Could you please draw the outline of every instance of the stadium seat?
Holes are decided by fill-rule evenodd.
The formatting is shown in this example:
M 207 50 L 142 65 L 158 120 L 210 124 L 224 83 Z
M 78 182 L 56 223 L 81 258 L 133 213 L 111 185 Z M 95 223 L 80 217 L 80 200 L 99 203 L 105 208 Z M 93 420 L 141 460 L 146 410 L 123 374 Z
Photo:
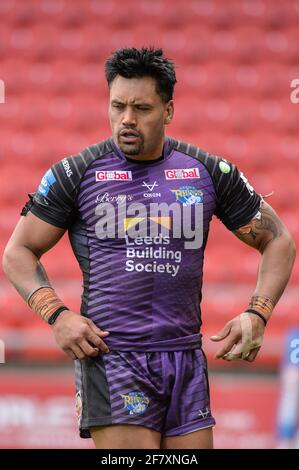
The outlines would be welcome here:
M 248 64 L 257 63 L 268 58 L 269 54 L 271 55 L 269 51 L 266 52 L 265 41 L 265 32 L 260 28 L 256 26 L 246 26 L 242 25 L 234 29 L 234 34 L 236 43 L 236 47 L 232 51 L 233 54 L 228 57 L 240 63 L 246 63 Z
M 256 89 L 256 93 L 267 98 L 277 99 L 278 96 L 285 97 L 285 93 L 288 88 L 289 90 L 290 83 L 287 72 L 287 67 L 278 61 L 270 61 L 269 59 L 259 64 L 256 68 L 257 76 Z

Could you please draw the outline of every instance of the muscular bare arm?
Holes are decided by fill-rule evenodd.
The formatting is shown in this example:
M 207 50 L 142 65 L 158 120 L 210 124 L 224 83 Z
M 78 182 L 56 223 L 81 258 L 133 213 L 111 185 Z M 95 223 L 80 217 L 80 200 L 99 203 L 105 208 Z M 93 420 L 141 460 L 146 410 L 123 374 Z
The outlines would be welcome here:
M 40 261 L 41 256 L 55 245 L 65 233 L 64 229 L 56 227 L 43 221 L 29 212 L 25 217 L 21 217 L 5 249 L 3 257 L 3 269 L 8 278 L 26 302 L 31 293 L 40 287 L 45 286 L 50 286 L 50 282 L 43 266 Z
M 277 303 L 284 291 L 290 277 L 296 254 L 295 242 L 271 206 L 263 201 L 259 217 L 253 219 L 246 225 L 233 232 L 239 239 L 248 245 L 258 250 L 261 254 L 261 258 L 258 271 L 257 282 L 250 306 L 260 311 L 259 307 L 264 308 L 263 315 L 267 320 L 270 318 L 273 308 Z M 226 359 L 226 355 L 238 344 L 242 343 L 242 330 L 240 316 L 239 315 L 227 323 L 219 333 L 211 338 L 214 341 L 220 341 L 226 338 L 226 342 L 216 354 L 216 357 Z M 252 332 L 252 339 L 262 338 L 265 326 L 262 319 L 252 313 L 250 316 Z M 257 355 L 260 348 L 260 346 L 252 349 L 246 358 L 249 361 L 253 361 Z
M 49 250 L 58 242 L 65 232 L 65 230 L 54 226 L 43 221 L 30 212 L 20 219 L 6 247 L 3 257 L 3 268 L 8 278 L 26 302 L 31 294 L 40 288 L 50 286 L 49 280 L 45 270 L 40 261 L 43 254 Z M 96 356 L 100 350 L 107 352 L 109 351 L 107 346 L 102 339 L 109 334 L 98 328 L 92 321 L 66 309 L 57 319 L 52 328 L 57 344 L 73 359 L 83 359 L 90 356 Z
M 262 254 L 258 271 L 258 276 L 256 288 L 253 295 L 265 297 L 272 299 L 274 306 L 278 302 L 289 280 L 295 259 L 296 250 L 294 241 L 287 229 L 281 221 L 272 207 L 264 201 L 261 210 L 261 215 L 260 219 L 253 219 L 250 223 L 234 232 L 236 236 L 246 244 L 255 248 Z

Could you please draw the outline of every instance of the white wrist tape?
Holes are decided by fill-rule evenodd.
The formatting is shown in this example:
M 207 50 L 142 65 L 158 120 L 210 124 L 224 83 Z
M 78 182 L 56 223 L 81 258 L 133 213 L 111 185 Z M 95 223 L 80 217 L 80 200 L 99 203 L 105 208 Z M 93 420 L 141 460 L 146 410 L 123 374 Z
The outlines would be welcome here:
M 242 335 L 241 343 L 234 346 L 232 350 L 224 355 L 223 357 L 228 360 L 232 360 L 245 359 L 249 355 L 251 350 L 261 346 L 263 339 L 263 335 L 253 340 L 252 337 L 252 325 L 249 313 L 245 312 L 240 315 Z

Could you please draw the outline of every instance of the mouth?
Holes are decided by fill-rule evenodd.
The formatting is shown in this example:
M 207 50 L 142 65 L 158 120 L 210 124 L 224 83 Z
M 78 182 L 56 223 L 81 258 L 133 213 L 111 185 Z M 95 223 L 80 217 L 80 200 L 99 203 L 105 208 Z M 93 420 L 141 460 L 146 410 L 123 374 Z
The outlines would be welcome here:
M 132 143 L 137 142 L 140 138 L 140 136 L 138 132 L 134 130 L 130 129 L 125 129 L 121 131 L 119 135 L 120 136 L 120 140 L 125 143 Z

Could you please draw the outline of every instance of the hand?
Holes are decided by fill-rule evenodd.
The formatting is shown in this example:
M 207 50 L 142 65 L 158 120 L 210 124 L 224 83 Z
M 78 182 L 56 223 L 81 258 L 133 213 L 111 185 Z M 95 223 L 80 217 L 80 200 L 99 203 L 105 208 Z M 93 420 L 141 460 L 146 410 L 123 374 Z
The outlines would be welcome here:
M 239 314 L 238 316 L 229 321 L 220 332 L 216 335 L 209 338 L 213 341 L 221 341 L 226 338 L 227 338 L 226 342 L 220 350 L 216 353 L 215 358 L 221 358 L 228 361 L 232 360 L 229 356 L 225 356 L 229 353 L 234 353 L 235 348 L 238 346 L 238 349 L 242 348 L 242 340 L 244 341 L 244 337 L 242 339 L 241 317 Z M 248 315 L 251 323 L 251 327 L 252 331 L 249 332 L 252 342 L 259 339 L 263 337 L 265 326 L 262 320 L 258 316 L 249 313 Z M 243 359 L 250 362 L 254 361 L 259 351 L 261 346 L 257 347 L 250 348 L 245 358 L 243 354 Z M 242 354 L 239 354 L 237 358 L 242 359 Z M 243 332 L 243 337 L 244 335 L 244 330 Z
M 73 359 L 85 359 L 89 357 L 96 357 L 101 349 L 102 352 L 108 353 L 109 351 L 108 347 L 102 339 L 109 335 L 109 332 L 100 329 L 89 319 L 71 311 L 65 310 L 59 316 L 53 325 L 53 331 L 55 339 L 58 345 L 67 355 Z

